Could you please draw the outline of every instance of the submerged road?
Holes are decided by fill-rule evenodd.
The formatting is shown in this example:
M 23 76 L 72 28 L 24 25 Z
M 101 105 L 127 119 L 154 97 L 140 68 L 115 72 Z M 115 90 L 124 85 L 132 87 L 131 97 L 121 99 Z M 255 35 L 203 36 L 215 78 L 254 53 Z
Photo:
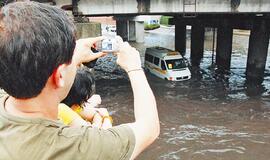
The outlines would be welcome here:
M 146 74 L 157 101 L 161 126 L 161 132 L 159 138 L 145 151 L 136 159 L 141 160 L 231 160 L 235 159 L 240 160 L 267 160 L 270 156 L 270 69 L 269 57 L 266 65 L 265 80 L 262 85 L 254 87 L 249 87 L 245 85 L 245 66 L 247 57 L 246 48 L 248 40 L 246 36 L 235 36 L 233 50 L 231 74 L 227 76 L 217 75 L 211 65 L 211 54 L 210 47 L 206 47 L 203 61 L 199 69 L 191 69 L 192 73 L 192 79 L 184 82 L 171 82 L 160 79 L 146 72 Z M 98 78 L 96 81 L 97 93 L 101 95 L 102 99 L 102 107 L 107 107 L 114 118 L 115 125 L 133 121 L 133 96 L 129 81 L 125 77 L 120 71 L 113 75 L 114 71 L 103 73 L 97 69 L 96 73 Z M 158 45 L 169 48 L 174 48 L 174 37 L 172 29 L 162 29 L 146 33 L 145 44 L 133 44 L 143 53 L 146 46 Z M 117 68 L 112 57 L 107 57 L 114 69 Z M 187 50 L 187 59 L 189 56 L 189 50 Z M 211 44 L 210 39 L 207 43 Z
M 243 160 L 264 160 L 269 159 L 270 155 L 270 84 L 269 57 L 267 62 L 265 80 L 262 85 L 254 87 L 249 87 L 245 85 L 245 69 L 247 57 L 247 49 L 248 36 L 244 35 L 235 35 L 234 39 L 231 74 L 227 76 L 217 75 L 211 65 L 212 54 L 211 51 L 211 39 L 206 42 L 206 48 L 203 61 L 199 69 L 191 69 L 192 73 L 192 79 L 184 82 L 172 82 L 163 80 L 156 77 L 149 73 L 146 73 L 157 100 L 161 126 L 161 132 L 159 138 L 144 152 L 136 159 L 141 160 L 230 160 L 234 159 Z M 97 79 L 97 93 L 101 95 L 104 107 L 108 107 L 108 110 L 113 114 L 116 124 L 133 121 L 133 97 L 131 88 L 127 79 L 101 79 Z M 147 32 L 145 36 L 145 44 L 133 44 L 143 53 L 146 46 L 158 45 L 169 48 L 174 48 L 174 35 L 172 29 L 163 29 Z M 189 50 L 187 50 L 187 59 L 189 56 Z

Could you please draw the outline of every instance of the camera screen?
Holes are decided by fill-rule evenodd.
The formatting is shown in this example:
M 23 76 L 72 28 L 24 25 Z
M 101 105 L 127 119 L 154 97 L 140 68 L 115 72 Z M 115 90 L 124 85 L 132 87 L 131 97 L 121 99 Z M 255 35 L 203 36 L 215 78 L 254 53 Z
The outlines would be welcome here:
M 108 42 L 103 42 L 102 45 L 102 50 L 112 50 L 113 49 L 112 42 L 113 41 L 106 41 Z

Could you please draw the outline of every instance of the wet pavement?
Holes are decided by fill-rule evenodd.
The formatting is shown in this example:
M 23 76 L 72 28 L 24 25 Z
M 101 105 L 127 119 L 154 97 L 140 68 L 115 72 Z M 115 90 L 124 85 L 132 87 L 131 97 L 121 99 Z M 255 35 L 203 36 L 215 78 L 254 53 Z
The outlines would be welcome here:
M 241 160 L 267 160 L 270 156 L 270 98 L 269 94 L 270 86 L 270 73 L 269 69 L 270 63 L 268 58 L 265 74 L 265 79 L 262 85 L 251 87 L 246 85 L 245 78 L 245 69 L 247 57 L 246 52 L 247 48 L 248 37 L 244 35 L 235 35 L 234 40 L 231 73 L 225 76 L 217 74 L 212 64 L 212 56 L 211 47 L 206 47 L 203 60 L 201 64 L 200 68 L 191 68 L 192 76 L 191 80 L 180 82 L 172 82 L 163 80 L 149 73 L 146 73 L 148 80 L 157 100 L 161 127 L 161 132 L 159 138 L 145 151 L 136 159 L 142 160 L 174 160 L 178 159 L 183 160 L 230 160 L 234 159 Z M 124 123 L 133 121 L 133 97 L 131 88 L 125 74 L 121 74 L 122 78 L 111 79 L 99 77 L 97 81 L 97 93 L 101 95 L 103 102 L 102 106 L 107 107 L 113 116 L 116 124 Z M 174 48 L 174 40 L 172 31 L 164 30 L 160 29 L 163 31 L 160 35 L 157 30 L 145 34 L 145 44 L 132 44 L 142 51 L 142 58 L 146 46 L 154 46 L 158 44 L 163 47 Z M 189 48 L 185 57 L 189 58 Z M 211 40 L 209 40 L 207 45 L 211 46 Z M 97 71 L 98 74 L 103 71 Z M 114 70 L 110 73 L 114 74 Z

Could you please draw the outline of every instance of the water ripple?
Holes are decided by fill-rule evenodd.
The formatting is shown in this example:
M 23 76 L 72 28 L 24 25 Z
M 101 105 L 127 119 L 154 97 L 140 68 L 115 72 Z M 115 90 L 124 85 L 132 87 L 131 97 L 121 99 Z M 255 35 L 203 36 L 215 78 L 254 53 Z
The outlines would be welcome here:
M 194 154 L 203 154 L 203 155 L 210 152 L 211 153 L 222 153 L 231 152 L 235 152 L 240 154 L 244 154 L 244 152 L 242 150 L 238 149 L 208 149 L 204 150 L 200 150 L 193 153 Z

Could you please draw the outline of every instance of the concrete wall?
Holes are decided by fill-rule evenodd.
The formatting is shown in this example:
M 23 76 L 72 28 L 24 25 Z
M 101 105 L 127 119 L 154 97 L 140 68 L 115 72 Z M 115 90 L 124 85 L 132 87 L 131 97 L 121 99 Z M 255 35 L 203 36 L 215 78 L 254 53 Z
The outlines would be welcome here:
M 245 11 L 254 12 L 259 12 L 257 11 L 264 12 L 269 12 L 270 10 L 270 1 L 268 0 L 241 0 L 241 4 L 239 6 L 238 11 L 241 12 L 247 12 Z
M 79 11 L 81 11 L 85 14 L 103 14 L 120 13 L 136 13 L 137 11 L 137 4 L 136 0 L 80 0 L 78 4 Z
M 183 0 L 173 0 L 169 1 L 163 0 L 151 0 L 150 7 L 150 12 L 164 12 L 166 10 L 172 12 L 182 12 L 183 10 Z
M 81 12 L 85 15 L 102 15 L 125 14 L 145 14 L 149 13 L 153 14 L 176 13 L 183 13 L 183 0 L 80 0 L 78 3 L 78 7 Z M 270 0 L 197 0 L 196 7 L 196 12 L 202 13 L 215 12 L 222 13 L 251 12 L 270 12 Z M 71 4 L 71 0 L 55 0 L 57 5 L 61 6 L 65 4 Z M 194 12 L 195 10 L 194 6 L 186 6 L 186 12 Z
M 88 23 L 76 23 L 77 33 L 76 32 L 77 39 L 82 38 L 92 37 L 96 37 L 101 35 L 101 25 L 100 23 L 90 22 Z

